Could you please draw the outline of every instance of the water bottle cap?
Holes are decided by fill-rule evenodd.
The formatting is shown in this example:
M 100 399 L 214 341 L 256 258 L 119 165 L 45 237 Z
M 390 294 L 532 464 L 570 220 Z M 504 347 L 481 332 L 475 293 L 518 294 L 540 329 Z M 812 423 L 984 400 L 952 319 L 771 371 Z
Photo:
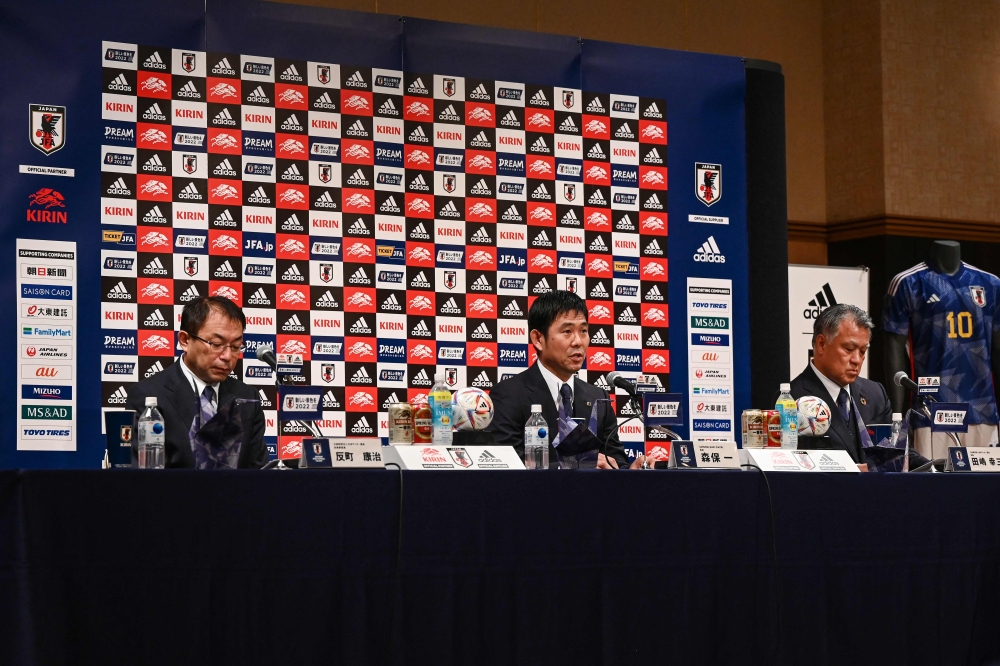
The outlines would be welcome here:
M 151 407 L 149 406 L 156 407 L 157 405 L 157 397 L 153 396 L 145 397 L 145 407 Z
M 902 414 L 900 413 L 893 413 L 892 416 L 892 420 L 895 421 L 902 421 Z
M 785 392 L 790 392 L 790 383 L 781 383 L 780 386 L 780 391 Z
M 444 373 L 438 372 L 434 374 L 434 378 L 435 382 L 444 381 Z
M 539 404 L 532 404 L 531 407 L 531 413 L 541 413 L 542 411 L 542 406 Z

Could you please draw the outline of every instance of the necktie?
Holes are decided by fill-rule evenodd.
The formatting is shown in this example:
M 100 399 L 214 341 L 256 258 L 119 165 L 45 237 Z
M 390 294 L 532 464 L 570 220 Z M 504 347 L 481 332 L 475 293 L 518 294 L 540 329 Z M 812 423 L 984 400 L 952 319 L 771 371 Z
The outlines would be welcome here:
M 215 393 L 214 389 L 210 386 L 206 385 L 200 397 L 201 422 L 203 427 L 216 413 L 216 407 L 214 403 Z
M 846 423 L 850 423 L 850 399 L 847 390 L 841 389 L 837 399 L 837 405 L 840 412 Z
M 571 419 L 573 415 L 572 396 L 572 390 L 566 382 L 560 387 L 560 397 L 559 416 L 560 420 L 565 419 Z

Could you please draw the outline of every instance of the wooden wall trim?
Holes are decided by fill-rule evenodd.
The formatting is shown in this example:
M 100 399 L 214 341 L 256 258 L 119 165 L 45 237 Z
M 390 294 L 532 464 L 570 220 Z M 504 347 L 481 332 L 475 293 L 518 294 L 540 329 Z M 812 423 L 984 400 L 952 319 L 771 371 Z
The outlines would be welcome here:
M 992 222 L 895 215 L 880 215 L 825 224 L 788 220 L 788 240 L 819 243 L 829 243 L 883 235 L 903 236 L 972 241 L 1000 242 L 1000 223 Z

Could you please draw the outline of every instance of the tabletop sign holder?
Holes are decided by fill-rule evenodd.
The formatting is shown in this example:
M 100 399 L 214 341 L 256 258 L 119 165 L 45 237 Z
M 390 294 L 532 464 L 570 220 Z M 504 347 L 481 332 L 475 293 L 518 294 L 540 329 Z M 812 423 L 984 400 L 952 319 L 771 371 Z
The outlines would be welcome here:
M 106 441 L 105 469 L 132 468 L 133 440 L 137 435 L 136 426 L 137 413 L 133 410 L 117 410 L 104 412 Z
M 379 438 L 336 437 L 324 437 L 322 438 L 303 438 L 302 443 L 302 453 L 298 468 L 315 469 L 383 468 L 385 448 Z
M 384 448 L 384 458 L 386 467 L 393 466 L 407 470 L 525 470 L 522 460 L 511 446 L 446 446 L 416 445 L 391 445 Z
M 675 440 L 671 443 L 671 452 L 667 469 L 740 469 L 741 462 L 739 452 L 735 442 L 695 442 L 683 440 Z
M 301 456 L 298 469 L 328 469 L 332 468 L 330 451 L 330 443 L 329 438 L 303 438 L 302 443 Z
M 945 467 L 945 472 L 978 472 L 983 473 L 1000 472 L 1000 447 L 967 447 L 951 446 L 948 451 Z
M 745 464 L 753 464 L 766 472 L 777 472 L 781 471 L 796 472 L 861 473 L 857 465 L 845 450 L 803 450 L 772 448 L 745 448 L 740 450 L 741 461 Z

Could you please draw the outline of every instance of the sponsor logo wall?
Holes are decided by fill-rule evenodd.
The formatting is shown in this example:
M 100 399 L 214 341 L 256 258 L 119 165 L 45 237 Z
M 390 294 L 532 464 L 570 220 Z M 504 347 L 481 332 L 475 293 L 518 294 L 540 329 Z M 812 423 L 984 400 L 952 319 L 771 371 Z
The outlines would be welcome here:
M 273 344 L 277 352 L 304 355 L 306 383 L 324 387 L 324 434 L 386 436 L 386 406 L 425 395 L 439 370 L 453 387 L 474 386 L 489 390 L 498 380 L 526 369 L 535 360 L 527 342 L 526 314 L 535 296 L 557 288 L 578 292 L 588 303 L 592 341 L 583 377 L 601 385 L 606 371 L 655 375 L 669 388 L 667 230 L 667 126 L 664 100 L 554 87 L 225 53 L 208 53 L 107 42 L 103 43 L 102 113 L 105 139 L 101 161 L 103 406 L 110 409 L 130 386 L 173 363 L 181 309 L 195 297 L 216 294 L 235 300 L 248 315 L 247 350 L 236 371 L 244 382 L 258 385 L 268 418 L 268 433 L 285 446 L 301 436 L 277 420 L 271 371 L 253 358 L 258 345 Z M 716 263 L 722 255 L 712 238 L 701 254 Z M 641 427 L 621 439 L 643 441 Z

